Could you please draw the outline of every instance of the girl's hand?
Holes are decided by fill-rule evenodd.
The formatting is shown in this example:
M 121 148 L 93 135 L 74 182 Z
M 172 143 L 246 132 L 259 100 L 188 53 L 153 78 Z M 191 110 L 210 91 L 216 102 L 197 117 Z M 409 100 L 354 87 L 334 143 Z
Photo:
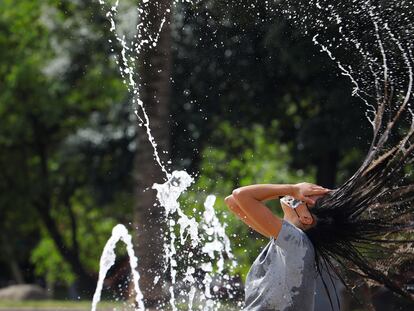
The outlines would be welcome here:
M 315 205 L 315 201 L 309 196 L 319 196 L 327 194 L 331 190 L 312 183 L 302 182 L 303 183 L 294 184 L 293 187 L 292 191 L 291 196 L 297 199 L 305 202 L 310 205 Z

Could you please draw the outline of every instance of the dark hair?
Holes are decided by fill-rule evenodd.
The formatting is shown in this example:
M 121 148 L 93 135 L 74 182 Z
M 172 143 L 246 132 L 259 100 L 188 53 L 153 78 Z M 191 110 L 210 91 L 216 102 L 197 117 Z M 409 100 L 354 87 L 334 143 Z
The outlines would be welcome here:
M 412 176 L 414 157 L 414 44 L 412 1 L 319 1 L 286 1 L 287 16 L 314 36 L 313 41 L 338 67 L 343 75 L 349 77 L 353 87 L 352 95 L 361 99 L 366 106 L 366 115 L 373 128 L 373 137 L 368 153 L 361 166 L 350 179 L 341 186 L 318 200 L 311 211 L 317 218 L 316 225 L 305 231 L 315 248 L 316 263 L 319 274 L 325 268 L 329 268 L 348 288 L 352 287 L 347 271 L 351 271 L 363 278 L 385 286 L 392 291 L 414 301 L 414 296 L 397 276 L 402 274 L 402 267 L 414 262 L 414 181 Z
M 414 133 L 414 125 L 404 136 L 393 143 L 388 142 L 390 132 L 394 127 L 399 117 L 397 116 L 387 125 L 389 130 L 375 135 L 369 152 L 364 162 L 358 171 L 346 182 L 342 186 L 317 200 L 311 212 L 318 217 L 316 225 L 305 231 L 315 248 L 315 257 L 317 269 L 321 275 L 323 268 L 328 268 L 335 273 L 348 289 L 352 286 L 347 279 L 347 271 L 351 271 L 363 278 L 384 285 L 390 290 L 414 301 L 414 296 L 403 283 L 395 277 L 401 271 L 401 266 L 414 259 L 413 235 L 414 223 L 414 183 L 410 176 L 414 145 L 408 145 Z M 332 301 L 325 282 L 323 279 L 324 286 L 332 306 Z M 330 279 L 332 283 L 332 276 L 329 272 Z

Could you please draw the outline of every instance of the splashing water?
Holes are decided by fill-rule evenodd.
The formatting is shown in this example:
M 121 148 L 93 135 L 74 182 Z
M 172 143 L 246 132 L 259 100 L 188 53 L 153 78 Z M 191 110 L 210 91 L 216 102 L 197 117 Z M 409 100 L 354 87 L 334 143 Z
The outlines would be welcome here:
M 102 253 L 100 261 L 100 266 L 99 277 L 97 285 L 97 288 L 93 297 L 92 307 L 91 311 L 95 311 L 100 298 L 104 280 L 107 273 L 112 266 L 115 262 L 116 256 L 114 251 L 116 246 L 117 242 L 121 240 L 125 243 L 127 247 L 127 252 L 130 260 L 130 266 L 133 277 L 133 282 L 136 293 L 136 301 L 139 310 L 144 310 L 143 297 L 138 284 L 139 280 L 139 275 L 136 269 L 138 264 L 138 260 L 134 253 L 132 242 L 132 237 L 128 233 L 127 229 L 121 224 L 117 224 L 113 229 L 111 238 L 107 242 Z
M 366 115 L 374 130 L 375 140 L 385 124 L 383 119 L 385 112 L 397 114 L 394 108 L 399 107 L 400 113 L 406 113 L 411 121 L 410 103 L 413 89 L 413 23 L 412 16 L 414 5 L 413 1 L 395 1 L 383 2 L 364 0 L 334 2 L 323 0 L 312 0 L 305 3 L 300 1 L 284 1 L 284 14 L 307 33 L 314 33 L 313 41 L 332 61 L 336 63 L 342 75 L 346 76 L 351 82 L 353 86 L 352 94 L 362 100 L 367 106 Z
M 193 301 L 196 297 L 196 279 L 193 275 L 199 266 L 206 273 L 202 282 L 204 286 L 204 293 L 200 294 L 199 300 L 204 302 L 204 307 L 200 306 L 203 310 L 214 310 L 220 306 L 220 302 L 215 301 L 210 291 L 210 286 L 212 282 L 213 263 L 218 255 L 217 270 L 214 274 L 221 276 L 221 284 L 230 290 L 231 286 L 226 282 L 231 279 L 228 274 L 224 274 L 224 252 L 231 261 L 230 270 L 237 265 L 231 250 L 230 241 L 225 232 L 225 228 L 216 217 L 214 209 L 215 196 L 211 195 L 206 198 L 204 217 L 200 223 L 185 214 L 177 201 L 181 194 L 190 186 L 194 179 L 186 171 L 174 171 L 170 173 L 160 159 L 156 143 L 151 133 L 149 117 L 140 96 L 140 86 L 136 79 L 135 64 L 144 48 L 155 48 L 166 19 L 166 15 L 171 13 L 170 9 L 166 9 L 156 34 L 149 33 L 146 23 L 148 17 L 146 9 L 148 1 L 144 1 L 137 9 L 139 21 L 136 27 L 136 31 L 130 43 L 123 35 L 118 34 L 115 19 L 118 12 L 119 0 L 108 6 L 107 1 L 99 0 L 111 25 L 110 29 L 118 42 L 122 47 L 120 61 L 116 60 L 124 82 L 133 96 L 132 101 L 140 126 L 145 128 L 149 142 L 152 144 L 155 160 L 165 174 L 167 181 L 163 184 L 154 183 L 152 188 L 157 190 L 157 199 L 165 210 L 165 215 L 169 225 L 169 243 L 164 243 L 164 272 L 169 266 L 172 282 L 169 291 L 171 296 L 170 303 L 173 310 L 177 310 L 175 298 L 174 286 L 176 282 L 177 266 L 175 243 L 177 239 L 173 228 L 177 223 L 180 227 L 180 241 L 183 246 L 189 236 L 193 249 L 199 244 L 204 245 L 197 257 L 191 251 L 188 255 L 188 264 L 183 281 L 190 285 L 190 291 L 181 290 L 182 297 L 188 297 L 189 310 L 192 310 Z M 127 243 L 136 294 L 137 310 L 144 310 L 143 296 L 138 284 L 139 274 L 136 270 L 138 261 L 133 252 L 130 236 L 123 225 L 118 225 L 113 229 L 112 236 L 105 246 L 100 263 L 99 279 L 92 303 L 92 311 L 94 311 L 100 299 L 103 283 L 106 274 L 115 261 L 115 255 L 114 250 L 116 242 L 120 239 Z M 199 228 L 204 230 L 207 237 L 200 236 Z M 171 218 L 173 214 L 177 214 L 179 218 L 176 222 Z M 207 258 L 205 263 L 199 258 Z M 217 286 L 212 289 L 217 291 Z
M 381 253 L 376 256 L 365 251 L 360 266 L 370 266 L 362 273 L 350 263 L 348 270 L 358 271 L 368 284 L 384 284 L 390 289 L 414 301 L 413 294 L 403 280 L 407 277 L 404 266 L 408 264 L 412 265 L 414 254 L 412 239 L 414 235 L 414 185 L 412 177 L 414 158 L 414 113 L 412 109 L 413 102 L 414 34 L 414 2 L 410 0 L 406 1 L 372 1 L 368 0 L 338 1 L 312 0 L 307 2 L 293 1 L 285 1 L 284 14 L 306 32 L 313 34 L 313 41 L 337 66 L 341 74 L 349 78 L 353 86 L 352 94 L 360 99 L 366 106 L 366 116 L 373 129 L 372 141 L 366 157 L 357 172 L 339 188 L 337 196 L 325 204 L 333 206 L 345 206 L 356 211 L 351 215 L 353 219 L 367 219 L 393 228 L 380 240 L 359 244 L 360 249 L 368 249 L 374 245 Z M 387 275 L 394 275 L 395 279 L 387 279 Z M 367 240 L 370 234 L 366 229 L 365 233 Z M 376 229 L 374 233 L 378 236 L 381 231 Z M 376 273 L 369 274 L 368 269 Z

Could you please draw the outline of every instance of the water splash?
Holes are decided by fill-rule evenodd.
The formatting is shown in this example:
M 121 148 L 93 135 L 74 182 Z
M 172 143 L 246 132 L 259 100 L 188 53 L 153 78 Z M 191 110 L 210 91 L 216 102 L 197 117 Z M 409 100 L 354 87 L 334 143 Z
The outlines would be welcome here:
M 337 66 L 340 72 L 349 79 L 353 85 L 353 95 L 359 98 L 366 106 L 366 116 L 373 129 L 373 137 L 368 153 L 360 167 L 351 178 L 344 183 L 333 196 L 325 202 L 327 206 L 346 206 L 354 222 L 369 219 L 384 226 L 371 231 L 364 227 L 364 238 L 371 242 L 357 242 L 358 249 L 370 249 L 379 252 L 376 256 L 363 251 L 362 265 L 355 266 L 345 260 L 348 270 L 353 270 L 366 279 L 385 285 L 393 291 L 413 300 L 414 296 L 403 282 L 408 282 L 404 266 L 412 262 L 414 251 L 412 247 L 412 238 L 414 234 L 414 186 L 411 174 L 414 162 L 414 113 L 412 109 L 413 102 L 414 34 L 414 4 L 413 0 L 401 1 L 380 1 L 360 0 L 337 2 L 322 0 L 311 0 L 305 3 L 293 1 L 285 1 L 287 17 L 307 32 L 314 32 L 313 41 Z M 369 240 L 369 236 L 374 236 L 378 239 Z M 306 21 L 300 17 L 307 16 Z M 388 231 L 382 228 L 393 228 Z M 395 275 L 392 279 L 387 275 Z
M 210 286 L 212 282 L 212 278 L 210 274 L 213 270 L 212 262 L 217 262 L 217 270 L 214 275 L 220 275 L 223 279 L 222 283 L 226 283 L 231 277 L 224 272 L 224 260 L 223 253 L 226 253 L 231 262 L 233 268 L 238 265 L 231 250 L 230 241 L 225 232 L 226 225 L 222 225 L 216 215 L 214 208 L 215 195 L 208 195 L 204 203 L 205 211 L 203 212 L 202 219 L 199 223 L 193 218 L 188 217 L 183 211 L 177 201 L 179 197 L 193 181 L 193 178 L 184 171 L 174 171 L 171 178 L 164 184 L 154 184 L 153 188 L 157 190 L 157 197 L 159 201 L 165 208 L 166 217 L 174 213 L 178 215 L 177 222 L 170 218 L 169 222 L 170 244 L 164 245 L 167 258 L 174 258 L 178 255 L 175 246 L 175 242 L 177 238 L 174 233 L 174 226 L 179 225 L 180 231 L 179 236 L 180 244 L 184 245 L 189 236 L 192 249 L 196 249 L 198 245 L 202 245 L 201 251 L 196 258 L 191 251 L 188 254 L 186 269 L 184 280 L 190 288 L 190 294 L 187 302 L 191 311 L 194 300 L 197 280 L 193 276 L 197 267 L 201 268 L 206 273 L 202 282 L 204 285 L 204 292 L 200 299 L 204 304 L 203 310 L 214 310 L 221 305 L 219 301 L 215 301 L 210 291 Z M 177 263 L 174 259 L 169 261 L 170 265 L 172 284 L 169 289 L 171 296 L 170 303 L 174 311 L 176 310 L 175 301 L 174 284 L 176 283 L 176 267 Z M 181 290 L 180 294 L 184 299 L 188 294 L 186 290 Z M 201 228 L 205 235 L 200 234 Z M 198 258 L 205 258 L 204 260 Z
M 412 138 L 409 129 L 414 126 L 412 109 L 413 87 L 413 71 L 414 63 L 413 52 L 414 46 L 413 15 L 414 1 L 405 1 L 375 2 L 368 0 L 359 0 L 347 2 L 333 3 L 326 0 L 311 0 L 305 4 L 295 1 L 284 1 L 286 16 L 309 33 L 314 33 L 313 42 L 336 63 L 341 73 L 349 79 L 353 85 L 352 95 L 358 97 L 366 106 L 366 116 L 372 126 L 373 132 L 372 142 L 368 155 L 360 169 L 363 170 L 374 159 L 387 152 L 394 146 L 391 137 L 401 137 L 401 145 L 409 151 L 412 144 Z M 308 16 L 306 22 L 301 16 Z
M 98 303 L 100 301 L 103 284 L 105 277 L 110 268 L 114 265 L 116 257 L 115 250 L 116 245 L 118 241 L 122 241 L 126 244 L 127 248 L 127 252 L 129 257 L 130 266 L 133 278 L 133 282 L 136 295 L 135 301 L 138 307 L 137 311 L 138 310 L 144 310 L 143 296 L 141 291 L 139 287 L 139 280 L 140 276 L 136 269 L 138 265 L 138 259 L 134 253 L 131 235 L 128 232 L 125 226 L 121 224 L 119 224 L 114 227 L 112 231 L 112 235 L 106 244 L 102 253 L 100 261 L 100 266 L 99 277 L 96 290 L 93 297 L 92 306 L 91 310 L 95 311 Z
M 393 109 L 397 106 L 410 120 L 409 103 L 412 95 L 413 81 L 413 22 L 412 18 L 414 1 L 399 1 L 381 2 L 366 0 L 359 0 L 343 2 L 333 2 L 325 0 L 311 0 L 305 3 L 299 1 L 289 0 L 283 2 L 283 14 L 307 33 L 314 33 L 313 42 L 336 63 L 342 75 L 346 76 L 351 82 L 353 86 L 352 94 L 362 100 L 367 107 L 366 115 L 373 128 L 375 139 L 385 125 L 383 117 L 385 111 L 401 115 Z
M 185 255 L 177 253 L 175 246 L 177 238 L 175 234 L 174 225 L 180 225 L 180 241 L 182 246 L 189 237 L 192 249 L 196 249 L 199 245 L 203 245 L 199 256 L 195 256 L 191 251 L 187 255 L 187 269 L 183 279 L 190 288 L 190 292 L 181 289 L 179 294 L 184 298 L 188 297 L 189 310 L 192 310 L 197 290 L 197 279 L 193 277 L 197 267 L 206 272 L 203 282 L 205 291 L 197 298 L 204 303 L 204 307 L 200 305 L 199 310 L 213 310 L 220 306 L 220 302 L 215 301 L 210 291 L 210 286 L 212 282 L 213 264 L 218 253 L 218 269 L 214 274 L 220 278 L 222 283 L 230 292 L 231 286 L 227 283 L 231 277 L 224 272 L 224 252 L 231 261 L 230 272 L 237 264 L 231 250 L 230 242 L 225 232 L 225 228 L 216 217 L 214 207 L 215 196 L 208 196 L 204 205 L 206 209 L 203 215 L 204 219 L 199 223 L 193 218 L 186 215 L 181 208 L 177 200 L 184 191 L 190 186 L 194 179 L 186 171 L 176 171 L 170 172 L 160 159 L 157 145 L 151 133 L 150 120 L 140 96 L 140 85 L 137 81 L 136 63 L 143 49 L 151 49 L 156 47 L 161 31 L 164 26 L 167 14 L 171 13 L 170 9 L 165 9 L 157 33 L 149 33 L 148 23 L 148 1 L 144 1 L 137 7 L 138 21 L 133 39 L 129 43 L 125 35 L 118 33 L 116 19 L 120 2 L 117 0 L 113 5 L 103 0 L 99 0 L 111 25 L 110 29 L 121 47 L 120 60 L 116 59 L 122 79 L 131 95 L 135 114 L 139 121 L 139 126 L 144 127 L 149 141 L 152 145 L 155 160 L 165 175 L 166 182 L 162 184 L 153 183 L 152 189 L 157 190 L 157 198 L 164 210 L 169 229 L 168 236 L 170 242 L 164 244 L 164 272 L 169 266 L 172 283 L 169 288 L 170 296 L 170 304 L 173 310 L 177 310 L 175 294 L 175 287 L 177 272 L 177 257 Z M 113 235 L 108 242 L 102 255 L 98 285 L 95 292 L 92 307 L 94 311 L 99 300 L 104 277 L 109 268 L 113 265 L 115 258 L 113 251 L 119 231 L 125 233 L 125 228 L 119 225 L 114 228 Z M 139 276 L 136 271 L 137 261 L 131 246 L 131 252 L 130 256 L 134 261 L 132 270 L 134 275 L 134 283 L 137 295 L 136 300 L 139 310 L 144 310 L 143 298 L 138 283 Z M 199 232 L 200 227 L 204 230 L 209 238 L 208 242 Z M 176 220 L 172 219 L 175 214 L 179 218 Z M 174 0 L 174 4 L 179 2 Z
M 197 222 L 193 219 L 188 218 L 182 211 L 178 202 L 177 201 L 179 197 L 190 185 L 193 181 L 193 178 L 184 171 L 174 171 L 170 179 L 166 183 L 162 184 L 154 183 L 152 188 L 157 190 L 157 197 L 161 205 L 165 207 L 165 213 L 166 219 L 169 219 L 169 227 L 170 244 L 164 244 L 164 249 L 166 258 L 171 258 L 168 261 L 170 265 L 170 273 L 172 281 L 172 284 L 169 289 L 170 295 L 170 303 L 174 310 L 176 310 L 175 303 L 174 285 L 176 282 L 176 270 L 177 262 L 173 259 L 176 254 L 175 243 L 176 237 L 174 233 L 175 220 L 168 217 L 174 213 L 178 213 L 179 217 L 181 243 L 183 244 L 184 240 L 183 235 L 184 231 L 188 228 L 193 246 L 199 241 L 198 235 Z M 164 265 L 164 272 L 167 268 L 167 264 Z
M 206 234 L 201 252 L 207 255 L 212 260 L 203 263 L 201 267 L 206 272 L 203 282 L 205 285 L 204 295 L 207 299 L 205 307 L 203 310 L 215 310 L 222 305 L 219 301 L 215 302 L 212 298 L 213 298 L 210 291 L 210 284 L 212 283 L 212 279 L 208 272 L 212 272 L 212 266 L 211 262 L 217 261 L 217 274 L 222 275 L 224 280 L 228 281 L 230 277 L 226 274 L 224 274 L 224 259 L 223 254 L 224 252 L 228 254 L 230 260 L 232 260 L 232 267 L 237 267 L 237 262 L 232 253 L 229 239 L 225 232 L 226 224 L 222 226 L 214 211 L 214 205 L 216 198 L 214 195 L 209 195 L 204 202 L 205 209 L 201 223 L 201 226 Z M 217 286 L 213 286 L 213 291 L 218 290 Z M 219 254 L 218 261 L 217 259 L 215 253 Z M 230 292 L 229 298 L 233 298 L 233 296 Z M 230 285 L 227 284 L 227 288 L 230 289 Z
M 132 38 L 131 42 L 127 42 L 125 35 L 117 34 L 117 26 L 115 22 L 119 6 L 119 0 L 108 7 L 107 1 L 103 0 L 98 0 L 102 7 L 106 12 L 106 16 L 110 22 L 111 26 L 110 30 L 113 34 L 118 42 L 121 46 L 121 62 L 116 58 L 119 70 L 124 83 L 127 87 L 130 94 L 132 94 L 132 101 L 135 114 L 140 122 L 139 125 L 144 127 L 152 147 L 156 162 L 165 174 L 168 179 L 171 175 L 160 159 L 157 144 L 151 133 L 150 121 L 143 102 L 140 98 L 140 85 L 136 80 L 136 63 L 141 53 L 144 48 L 155 48 L 166 19 L 166 14 L 170 13 L 169 9 L 165 11 L 157 32 L 155 35 L 148 32 L 146 22 L 148 17 L 146 8 L 149 1 L 143 1 L 141 6 L 136 7 L 138 13 L 139 21 L 136 27 L 136 32 Z M 112 44 L 111 39 L 108 43 Z

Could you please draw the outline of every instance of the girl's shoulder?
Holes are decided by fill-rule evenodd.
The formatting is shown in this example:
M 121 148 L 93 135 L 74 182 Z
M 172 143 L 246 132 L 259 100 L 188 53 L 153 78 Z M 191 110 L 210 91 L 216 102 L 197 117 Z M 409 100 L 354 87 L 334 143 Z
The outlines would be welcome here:
M 285 250 L 291 250 L 309 252 L 314 252 L 313 245 L 308 237 L 305 232 L 288 221 L 283 219 L 281 231 L 276 239 L 273 238 L 275 244 L 281 248 Z

